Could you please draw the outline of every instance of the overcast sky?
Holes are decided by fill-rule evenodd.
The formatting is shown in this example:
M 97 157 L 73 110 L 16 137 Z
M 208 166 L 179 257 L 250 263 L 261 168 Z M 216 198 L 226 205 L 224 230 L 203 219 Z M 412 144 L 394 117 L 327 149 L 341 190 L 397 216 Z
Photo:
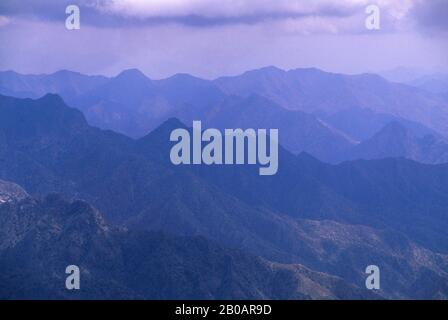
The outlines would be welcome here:
M 377 72 L 402 66 L 446 72 L 448 68 L 448 0 L 333 0 L 116 0 L 0 0 L 0 70 L 13 70 L 24 73 L 50 73 L 64 68 L 90 74 L 114 75 L 127 68 L 138 68 L 152 78 L 162 78 L 182 71 L 207 78 L 240 73 L 247 70 L 272 65 L 285 69 L 301 67 L 315 67 L 334 72 L 355 73 L 370 71 Z M 70 30 L 65 29 L 65 7 L 70 4 L 79 5 L 81 12 L 81 30 Z M 372 31 L 365 28 L 365 8 L 370 4 L 377 4 L 381 11 L 381 29 Z

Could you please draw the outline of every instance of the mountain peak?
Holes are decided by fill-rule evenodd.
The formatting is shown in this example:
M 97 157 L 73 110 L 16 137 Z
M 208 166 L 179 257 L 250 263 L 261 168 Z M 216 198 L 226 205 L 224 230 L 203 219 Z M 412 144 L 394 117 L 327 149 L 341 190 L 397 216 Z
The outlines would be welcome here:
M 124 70 L 117 75 L 116 78 L 122 78 L 139 79 L 143 79 L 148 80 L 149 78 L 142 72 L 139 69 L 133 68 L 129 69 Z
M 313 67 L 308 67 L 310 68 L 297 68 L 289 70 L 288 69 L 288 73 L 304 73 L 325 74 L 331 73 L 332 72 L 327 72 L 317 68 Z
M 404 137 L 410 134 L 410 131 L 404 126 L 397 121 L 392 121 L 388 123 L 374 136 L 381 136 L 400 137 Z
M 165 134 L 179 128 L 188 129 L 188 127 L 178 119 L 174 117 L 171 117 L 166 120 L 160 125 L 155 129 L 149 133 L 145 136 L 139 139 L 139 141 L 144 141 L 150 139 L 151 139 L 156 136 L 160 136 L 160 134 Z
M 275 66 L 268 66 L 258 69 L 250 70 L 244 73 L 245 75 L 259 73 L 273 75 L 280 74 L 284 74 L 286 71 Z
M 194 76 L 188 73 L 177 73 L 168 78 L 177 79 L 201 79 L 199 78 Z
M 62 76 L 67 75 L 83 75 L 79 72 L 73 71 L 65 69 L 60 69 L 62 70 L 59 70 L 51 74 L 52 75 L 56 75 L 54 76 L 58 75 Z
M 136 146 L 139 152 L 147 156 L 148 158 L 160 160 L 164 161 L 165 155 L 169 154 L 170 145 L 166 143 L 169 139 L 169 138 L 172 131 L 179 128 L 188 129 L 186 125 L 176 118 L 172 117 L 163 122 L 162 124 L 145 136 L 141 138 L 136 141 Z
M 372 137 L 362 142 L 352 150 L 351 158 L 355 159 L 359 158 L 364 159 L 399 158 L 405 158 L 414 159 L 418 157 L 420 148 L 418 140 L 409 130 L 397 121 L 391 121 Z
M 262 71 L 277 72 L 284 72 L 286 71 L 282 69 L 272 65 L 269 66 L 263 67 L 258 70 Z
M 159 126 L 159 128 L 165 127 L 176 128 L 186 128 L 188 127 L 177 118 L 175 117 L 170 117 Z
M 211 85 L 209 81 L 206 80 L 192 75 L 187 73 L 177 73 L 170 77 L 158 81 L 159 83 L 181 85 L 181 86 L 190 85 Z
M 52 93 L 48 93 L 41 97 L 42 98 L 37 99 L 37 101 L 54 104 L 64 104 L 65 106 L 65 103 L 61 96 L 60 96 L 57 94 Z

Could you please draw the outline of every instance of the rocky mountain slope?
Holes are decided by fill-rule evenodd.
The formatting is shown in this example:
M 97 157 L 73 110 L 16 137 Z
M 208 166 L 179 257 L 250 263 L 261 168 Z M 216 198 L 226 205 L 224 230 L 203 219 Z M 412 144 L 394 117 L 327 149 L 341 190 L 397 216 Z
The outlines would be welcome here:
M 0 203 L 10 202 L 11 201 L 20 200 L 28 196 L 26 192 L 19 186 L 13 183 L 0 180 Z
M 348 284 L 339 278 L 312 271 L 300 265 L 285 265 L 274 263 L 234 250 L 225 249 L 201 237 L 175 237 L 153 232 L 135 232 L 107 227 L 98 211 L 84 201 L 68 201 L 59 195 L 53 194 L 40 199 L 28 198 L 9 203 L 0 204 L 0 283 L 0 299 L 7 299 L 354 299 L 379 298 L 372 293 Z M 67 290 L 65 286 L 65 269 L 69 264 L 80 267 L 80 290 Z

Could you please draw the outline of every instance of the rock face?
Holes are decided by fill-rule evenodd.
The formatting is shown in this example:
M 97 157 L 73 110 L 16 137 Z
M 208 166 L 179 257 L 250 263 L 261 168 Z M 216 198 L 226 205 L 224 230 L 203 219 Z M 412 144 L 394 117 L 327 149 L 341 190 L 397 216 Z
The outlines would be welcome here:
M 185 299 L 362 299 L 379 297 L 349 284 L 339 278 L 312 271 L 300 265 L 286 265 L 278 264 L 234 250 L 225 249 L 201 237 L 175 237 L 153 232 L 134 232 L 107 227 L 98 211 L 84 201 L 67 201 L 62 196 L 54 194 L 41 199 L 29 198 L 0 206 L 0 299 Z M 80 269 L 81 289 L 72 291 L 65 289 L 65 268 L 69 265 L 77 265 Z
M 20 200 L 28 196 L 26 192 L 21 187 L 16 184 L 13 183 L 0 180 L 0 204 L 11 201 L 15 201 Z

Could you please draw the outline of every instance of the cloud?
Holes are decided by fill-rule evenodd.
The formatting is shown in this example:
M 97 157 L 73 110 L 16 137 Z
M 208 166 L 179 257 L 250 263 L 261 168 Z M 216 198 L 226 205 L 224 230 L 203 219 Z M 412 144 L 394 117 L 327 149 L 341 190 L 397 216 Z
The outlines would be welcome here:
M 40 20 L 51 20 L 60 17 L 60 13 L 64 13 L 66 6 L 75 2 L 79 3 L 83 5 L 92 1 L 88 0 L 75 1 L 65 0 L 52 1 L 50 0 L 41 0 L 37 1 L 33 0 L 23 0 L 19 1 L 9 0 L 2 0 L 0 3 L 0 11 L 3 15 L 12 16 L 32 16 Z
M 235 25 L 253 25 L 260 24 L 273 25 L 288 33 L 297 32 L 302 34 L 323 33 L 357 33 L 364 32 L 365 7 L 373 2 L 380 7 L 382 21 L 381 32 L 392 32 L 410 30 L 413 26 L 430 29 L 446 29 L 448 22 L 446 16 L 448 1 L 444 0 L 339 0 L 197 0 L 41 0 L 0 0 L 0 13 L 5 16 L 48 21 L 64 22 L 66 18 L 65 9 L 68 4 L 77 4 L 81 10 L 82 24 L 108 28 L 139 27 L 173 24 L 184 26 L 200 28 Z
M 98 2 L 96 7 L 101 12 L 131 19 L 136 19 L 141 22 L 154 23 L 172 22 L 186 25 L 201 26 L 237 24 L 252 24 L 282 20 L 315 17 L 334 17 L 345 18 L 362 11 L 367 0 L 343 0 L 338 2 L 327 0 L 314 1 L 308 0 L 218 0 L 105 0 Z
M 299 0 L 278 0 L 274 1 L 270 0 L 214 0 L 104 0 L 99 3 L 99 7 L 107 11 L 130 16 L 147 17 L 177 17 L 194 15 L 209 18 L 223 18 L 257 16 L 261 16 L 308 15 L 314 14 L 321 15 L 344 15 L 354 7 L 365 4 L 366 0 L 345 0 L 339 1 L 335 6 L 335 1 L 321 0 L 322 1 Z
M 411 14 L 418 26 L 422 28 L 423 31 L 448 33 L 448 0 L 436 0 L 426 1 L 418 0 L 410 13 Z
M 175 0 L 60 0 L 56 1 L 50 0 L 23 0 L 19 2 L 14 0 L 1 0 L 0 5 L 0 12 L 11 16 L 15 15 L 42 20 L 65 20 L 65 7 L 70 4 L 76 4 L 80 7 L 84 22 L 88 24 L 107 27 L 121 26 L 150 25 L 173 23 L 198 27 L 237 24 L 254 24 L 280 20 L 316 17 L 332 17 L 345 18 L 361 12 L 368 3 L 368 0 L 341 0 L 337 1 L 327 0 L 316 1 L 312 0 Z
M 414 29 L 407 29 L 403 32 L 395 26 L 405 27 L 409 19 L 416 19 L 413 14 L 413 0 L 378 1 L 382 16 L 381 32 L 367 32 L 364 27 L 365 11 L 364 2 L 345 2 L 346 6 L 334 7 L 335 1 L 319 1 L 321 7 L 290 8 L 274 7 L 276 2 L 272 0 L 271 7 L 253 5 L 251 11 L 244 0 L 239 10 L 220 10 L 204 7 L 176 7 L 157 12 L 149 11 L 144 13 L 122 12 L 117 9 L 105 8 L 105 1 L 71 1 L 26 0 L 16 1 L 0 0 L 0 15 L 8 17 L 11 22 L 0 29 L 0 39 L 7 44 L 0 51 L 0 69 L 12 69 L 26 73 L 52 72 L 62 69 L 71 69 L 86 73 L 102 73 L 114 75 L 124 69 L 136 67 L 155 78 L 165 77 L 178 72 L 185 72 L 209 78 L 238 73 L 268 65 L 275 65 L 284 69 L 299 67 L 316 67 L 339 72 L 357 72 L 390 69 L 400 65 L 420 67 L 447 66 L 446 47 L 441 46 L 447 39 L 423 36 Z M 69 31 L 65 28 L 65 5 L 75 2 L 81 7 L 81 30 Z M 7 3 L 9 12 L 3 11 Z

